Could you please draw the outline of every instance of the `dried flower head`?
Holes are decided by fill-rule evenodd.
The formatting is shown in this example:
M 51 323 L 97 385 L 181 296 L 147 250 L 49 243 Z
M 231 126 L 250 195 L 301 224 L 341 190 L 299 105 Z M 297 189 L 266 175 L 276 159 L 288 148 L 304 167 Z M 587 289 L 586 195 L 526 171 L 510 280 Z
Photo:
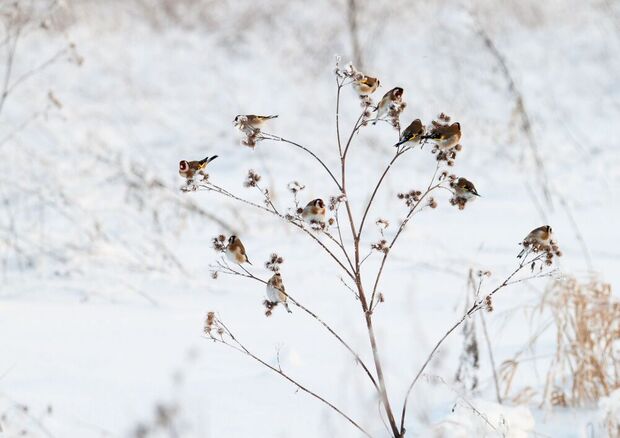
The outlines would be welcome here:
M 375 221 L 375 224 L 379 229 L 382 234 L 384 233 L 382 232 L 388 228 L 390 224 L 388 220 L 381 218 L 379 218 L 379 219 Z
M 337 209 L 340 204 L 341 203 L 345 201 L 346 201 L 346 196 L 343 194 L 341 194 L 337 196 L 331 196 L 329 199 L 329 207 L 328 205 L 329 210 L 333 211 Z
M 389 250 L 389 247 L 387 242 L 384 238 L 379 241 L 371 244 L 371 249 L 374 250 L 387 254 Z
M 484 300 L 485 309 L 489 312 L 492 312 L 493 310 L 493 306 L 492 299 L 490 295 L 487 295 Z
M 265 308 L 265 316 L 269 317 L 270 315 L 271 317 L 274 307 L 278 304 L 265 299 L 263 302 L 263 304 Z
M 212 238 L 212 246 L 215 251 L 219 252 L 223 252 L 226 248 L 226 236 L 222 234 Z
M 411 191 L 404 193 L 399 193 L 397 196 L 399 199 L 404 200 L 407 206 L 408 207 L 412 208 L 411 207 L 421 200 L 422 192 L 418 190 L 411 190 Z
M 246 187 L 256 187 L 257 183 L 261 180 L 261 176 L 255 171 L 251 168 L 248 172 L 246 179 L 243 185 Z
M 207 313 L 207 316 L 205 320 L 204 329 L 204 333 L 210 335 L 212 335 L 212 331 L 216 324 L 215 312 L 211 311 Z
M 294 194 L 296 194 L 305 189 L 305 185 L 304 185 L 297 181 L 293 181 L 288 183 L 287 187 L 290 192 Z
M 269 258 L 265 263 L 265 267 L 269 270 L 274 272 L 278 272 L 280 270 L 280 266 L 284 261 L 283 257 L 280 256 L 276 253 L 272 253 Z

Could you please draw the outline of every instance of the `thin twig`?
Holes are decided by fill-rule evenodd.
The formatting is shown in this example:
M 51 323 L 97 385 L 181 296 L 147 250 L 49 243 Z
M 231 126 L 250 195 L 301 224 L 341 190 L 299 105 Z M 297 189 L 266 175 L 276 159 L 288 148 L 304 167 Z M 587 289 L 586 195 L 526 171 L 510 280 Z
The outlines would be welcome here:
M 364 370 L 375 387 L 378 390 L 377 384 L 372 374 L 359 355 L 349 344 L 315 313 L 308 308 L 293 297 L 285 289 L 280 291 L 295 305 L 322 325 L 326 329 L 349 351 Z M 245 272 L 242 273 L 232 268 L 224 261 L 222 262 L 218 262 L 218 266 L 223 269 L 223 273 L 249 278 L 264 284 L 267 286 L 268 282 L 256 276 L 240 265 L 238 266 Z
M 235 342 L 236 346 L 229 343 L 222 338 L 220 340 L 214 336 L 210 336 L 210 339 L 217 343 L 219 343 L 234 349 L 250 357 L 262 365 L 276 373 L 293 384 L 299 389 L 315 398 L 323 403 L 339 414 L 366 436 L 372 438 L 372 436 L 354 420 L 329 401 L 315 392 L 309 389 L 297 381 L 281 370 L 269 364 L 253 353 L 241 343 L 221 320 L 217 321 L 224 329 L 227 335 Z
M 473 303 L 471 308 L 455 323 L 447 331 L 435 345 L 431 352 L 408 387 L 404 400 L 401 414 L 400 431 L 403 436 L 405 432 L 404 425 L 405 421 L 407 404 L 409 396 L 413 388 L 439 348 L 452 332 L 457 328 L 469 317 L 484 307 L 485 298 L 491 297 L 508 285 L 512 278 L 526 266 L 532 263 L 541 260 L 544 256 L 544 252 L 530 260 L 526 260 L 527 256 L 522 259 L 516 269 L 497 287 L 483 298 L 478 300 Z

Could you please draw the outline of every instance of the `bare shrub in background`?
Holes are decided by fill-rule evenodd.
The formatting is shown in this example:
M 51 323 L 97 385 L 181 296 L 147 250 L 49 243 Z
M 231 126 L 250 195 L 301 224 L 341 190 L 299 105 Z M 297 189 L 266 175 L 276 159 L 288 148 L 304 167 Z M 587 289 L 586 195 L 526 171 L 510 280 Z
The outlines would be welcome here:
M 446 170 L 455 164 L 456 155 L 462 148 L 460 144 L 460 126 L 444 114 L 433 120 L 427 132 L 417 124 L 415 132 L 406 130 L 400 135 L 400 113 L 405 106 L 400 88 L 391 89 L 376 105 L 368 95 L 360 96 L 361 111 L 351 131 L 344 137 L 341 132 L 340 113 L 341 91 L 354 82 L 367 81 L 366 76 L 351 66 L 343 69 L 336 65 L 336 137 L 333 151 L 338 154 L 339 170 L 333 170 L 308 146 L 265 132 L 263 126 L 249 125 L 245 116 L 234 119 L 244 136 L 242 144 L 257 148 L 265 141 L 279 142 L 302 151 L 325 171 L 326 176 L 333 182 L 334 192 L 327 203 L 317 198 L 302 208 L 309 199 L 302 201 L 304 184 L 297 181 L 287 184 L 293 199 L 286 205 L 276 205 L 268 190 L 261 187 L 261 178 L 257 171 L 251 170 L 244 184 L 247 189 L 256 191 L 263 201 L 255 202 L 218 185 L 215 174 L 193 187 L 211 192 L 289 224 L 318 245 L 342 273 L 342 282 L 353 295 L 351 311 L 357 309 L 366 326 L 372 361 L 372 365 L 366 363 L 358 352 L 321 317 L 300 301 L 295 291 L 282 287 L 278 290 L 284 297 L 281 302 L 289 302 L 303 311 L 293 313 L 293 317 L 303 314 L 313 319 L 350 352 L 367 377 L 371 390 L 376 393 L 388 423 L 387 427 L 394 438 L 405 436 L 407 401 L 413 388 L 437 351 L 450 334 L 481 310 L 492 311 L 494 294 L 508 286 L 547 274 L 546 267 L 551 263 L 547 253 L 534 247 L 525 249 L 525 255 L 511 274 L 489 291 L 482 292 L 482 278 L 491 274 L 481 273 L 471 304 L 465 310 L 463 316 L 452 325 L 435 345 L 407 388 L 406 395 L 399 409 L 395 409 L 386 382 L 379 341 L 375 333 L 373 318 L 389 291 L 381 291 L 380 281 L 391 252 L 405 229 L 419 212 L 437 208 L 439 192 L 448 192 L 450 197 L 463 196 L 459 210 L 474 198 L 473 192 L 457 192 L 456 183 L 458 177 Z M 348 196 L 347 161 L 354 139 L 371 126 L 374 121 L 384 122 L 396 128 L 398 133 L 389 147 L 394 147 L 394 153 L 375 183 L 368 187 L 368 201 L 360 206 L 353 205 Z M 369 222 L 369 216 L 386 176 L 402 156 L 411 152 L 435 154 L 436 164 L 429 172 L 429 179 L 420 189 L 407 187 L 398 197 L 405 209 L 392 231 L 388 220 L 382 219 Z M 358 421 L 313 389 L 290 376 L 279 363 L 273 366 L 253 352 L 225 322 L 221 316 L 212 311 L 207 314 L 204 331 L 208 339 L 242 353 L 292 383 L 336 412 L 366 436 L 373 436 Z M 245 250 L 238 237 L 221 235 L 213 239 L 215 250 L 228 255 L 236 264 L 223 258 L 213 266 L 213 279 L 222 274 L 249 279 L 265 287 L 274 283 L 246 267 Z M 379 268 L 375 273 L 364 270 L 364 262 L 373 255 L 380 258 Z M 370 222 L 378 227 L 379 240 L 370 236 Z M 322 208 L 322 213 L 306 214 L 313 207 Z M 286 285 L 285 269 L 277 266 Z M 434 147 L 422 147 L 427 143 L 435 143 Z M 532 274 L 518 275 L 531 269 Z

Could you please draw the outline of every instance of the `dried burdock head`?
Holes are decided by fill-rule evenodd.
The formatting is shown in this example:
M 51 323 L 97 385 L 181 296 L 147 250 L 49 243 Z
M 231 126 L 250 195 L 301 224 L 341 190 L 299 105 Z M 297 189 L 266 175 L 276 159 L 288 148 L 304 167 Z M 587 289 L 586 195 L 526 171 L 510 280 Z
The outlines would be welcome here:
M 442 112 L 438 115 L 438 119 L 442 121 L 442 122 L 449 123 L 451 119 L 450 116 L 449 116 Z
M 256 187 L 258 182 L 261 180 L 261 176 L 252 169 L 251 168 L 248 172 L 246 179 L 243 185 L 246 187 Z
M 218 276 L 218 271 L 214 270 L 212 270 L 211 273 L 211 278 L 215 280 L 217 280 L 219 275 Z
M 428 201 L 428 206 L 433 209 L 437 208 L 437 202 L 432 196 Z
M 389 250 L 388 242 L 384 239 L 381 240 L 375 243 L 371 244 L 371 249 L 374 250 L 387 254 Z
M 212 246 L 215 251 L 219 252 L 223 252 L 226 248 L 226 236 L 222 234 L 221 234 L 213 238 L 212 239 Z
M 271 317 L 274 308 L 277 304 L 278 303 L 274 303 L 268 300 L 264 300 L 263 303 L 264 308 L 265 306 L 265 316 L 269 317 L 270 315 Z
M 327 222 L 329 226 L 330 226 L 334 225 L 335 221 L 334 218 L 329 218 Z
M 217 330 L 217 334 L 221 337 L 225 333 L 224 328 L 220 327 L 218 327 Z
M 295 220 L 294 216 L 288 213 L 286 214 L 285 215 L 285 219 L 289 221 L 293 220 L 294 218 Z
M 492 299 L 490 295 L 487 295 L 484 300 L 485 310 L 489 311 L 487 312 L 492 312 L 493 310 L 493 306 Z
M 451 205 L 458 206 L 459 210 L 463 210 L 465 207 L 467 203 L 467 199 L 459 197 L 452 197 L 449 202 L 450 202 Z
M 422 194 L 422 192 L 418 190 L 412 190 L 406 193 L 399 193 L 397 196 L 399 199 L 404 200 L 407 206 L 411 208 L 413 206 L 418 202 L 420 201 Z
M 366 95 L 362 95 L 361 97 L 360 95 L 360 104 L 362 108 L 366 108 L 367 110 L 363 113 L 363 118 L 367 119 L 369 118 L 371 113 L 369 109 L 372 105 L 373 107 L 373 102 L 371 98 L 370 97 Z
M 271 195 L 269 189 L 264 189 L 263 192 L 264 197 L 263 202 L 266 205 L 264 206 L 270 207 L 271 205 Z
M 298 208 L 297 207 L 296 212 L 298 215 L 302 214 L 303 210 L 303 208 Z
M 347 65 L 344 69 L 340 67 L 340 62 L 341 58 L 336 56 L 336 62 L 335 75 L 343 79 L 350 79 L 356 81 L 361 81 L 365 75 L 354 67 L 352 63 L 347 64 Z
M 376 225 L 380 230 L 382 232 L 388 228 L 390 224 L 388 220 L 381 218 L 379 218 L 375 223 Z
M 311 220 L 310 224 L 310 228 L 314 231 L 325 231 L 327 228 L 327 223 L 314 220 Z
M 280 270 L 280 266 L 284 263 L 284 259 L 276 253 L 272 253 L 269 258 L 265 263 L 265 267 L 269 270 L 274 272 L 278 272 Z
M 402 101 L 398 102 L 393 102 L 390 106 L 387 116 L 388 121 L 395 129 L 400 130 L 400 115 L 407 106 L 406 102 Z
M 304 185 L 297 181 L 293 181 L 288 183 L 287 187 L 288 189 L 291 193 L 296 194 L 305 189 L 305 185 Z
M 207 313 L 207 316 L 205 320 L 204 329 L 204 333 L 212 336 L 212 332 L 216 325 L 216 322 L 215 313 L 211 311 Z
M 477 272 L 477 276 L 481 278 L 482 277 L 490 277 L 491 275 L 491 271 L 487 270 L 480 270 Z
M 329 210 L 333 211 L 337 209 L 342 202 L 346 201 L 346 196 L 343 194 L 336 196 L 331 196 L 329 199 L 329 207 L 328 205 Z

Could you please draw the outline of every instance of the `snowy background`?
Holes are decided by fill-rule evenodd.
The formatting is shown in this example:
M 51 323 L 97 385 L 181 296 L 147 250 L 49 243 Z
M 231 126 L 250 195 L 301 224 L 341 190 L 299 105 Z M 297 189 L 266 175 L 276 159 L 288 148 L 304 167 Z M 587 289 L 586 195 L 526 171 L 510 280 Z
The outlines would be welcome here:
M 279 143 L 260 143 L 255 151 L 241 146 L 231 121 L 237 113 L 279 114 L 270 131 L 309 146 L 335 168 L 338 162 L 334 122 L 336 53 L 349 62 L 353 47 L 345 0 L 289 1 L 136 0 L 103 2 L 67 0 L 46 11 L 47 2 L 20 0 L 16 3 L 34 17 L 19 37 L 12 64 L 7 73 L 10 41 L 1 42 L 0 79 L 15 83 L 0 112 L 0 436 L 73 437 L 129 437 L 142 424 L 152 424 L 159 410 L 171 411 L 180 437 L 357 437 L 356 431 L 330 410 L 249 359 L 203 338 L 205 312 L 215 309 L 240 338 L 273 365 L 279 352 L 282 368 L 357 418 L 375 436 L 387 436 L 376 401 L 359 367 L 334 339 L 299 311 L 289 315 L 279 309 L 267 320 L 261 306 L 265 288 L 240 278 L 211 278 L 209 265 L 218 260 L 209 240 L 217 234 L 236 232 L 243 239 L 257 276 L 269 277 L 262 264 L 274 250 L 285 258 L 282 273 L 287 290 L 323 317 L 370 362 L 366 330 L 355 298 L 340 282 L 337 270 L 309 238 L 284 224 L 206 192 L 182 193 L 177 161 L 219 154 L 209 169 L 213 181 L 259 203 L 259 194 L 241 186 L 247 170 L 256 168 L 282 208 L 292 205 L 285 184 L 295 179 L 307 184 L 301 201 L 337 194 L 321 169 L 298 150 Z M 391 255 L 380 290 L 387 297 L 374 316 L 392 402 L 400 407 L 407 385 L 436 341 L 464 310 L 469 269 L 490 269 L 493 274 L 484 288 L 498 284 L 516 265 L 517 243 L 535 226 L 551 223 L 564 253 L 558 268 L 583 280 L 593 271 L 617 291 L 620 279 L 618 190 L 620 186 L 620 3 L 613 1 L 358 1 L 358 37 L 364 71 L 381 79 L 380 94 L 397 85 L 405 89 L 404 125 L 418 116 L 427 122 L 443 111 L 463 124 L 463 148 L 454 171 L 474 181 L 482 197 L 460 212 L 440 196 L 438 209 L 418 214 Z M 410 399 L 407 428 L 412 436 L 427 437 L 475 403 L 492 418 L 494 394 L 487 349 L 481 348 L 480 388 L 467 394 L 453 381 L 464 339 L 456 332 L 436 358 Z M 505 436 L 604 437 L 595 408 L 539 410 L 553 339 L 551 331 L 517 375 L 514 392 L 529 385 L 537 394 L 517 417 L 525 432 L 514 430 Z M 511 358 L 548 319 L 536 309 L 548 280 L 540 279 L 509 288 L 495 299 L 495 312 L 486 315 L 496 363 Z M 356 217 L 390 156 L 398 133 L 383 123 L 359 133 L 351 149 L 349 184 Z M 396 224 L 405 210 L 396 193 L 426 186 L 435 166 L 429 150 L 410 152 L 390 174 L 369 219 L 383 217 Z M 484 35 L 496 46 L 530 117 L 533 141 L 524 133 L 510 81 Z M 360 111 L 357 96 L 347 87 L 342 96 L 343 131 L 348 132 Z M 371 273 L 380 261 L 375 254 L 364 266 Z M 365 247 L 380 236 L 371 225 Z M 543 174 L 552 202 L 540 187 Z M 464 436 L 501 436 L 474 431 Z M 545 169 L 535 166 L 538 154 Z

